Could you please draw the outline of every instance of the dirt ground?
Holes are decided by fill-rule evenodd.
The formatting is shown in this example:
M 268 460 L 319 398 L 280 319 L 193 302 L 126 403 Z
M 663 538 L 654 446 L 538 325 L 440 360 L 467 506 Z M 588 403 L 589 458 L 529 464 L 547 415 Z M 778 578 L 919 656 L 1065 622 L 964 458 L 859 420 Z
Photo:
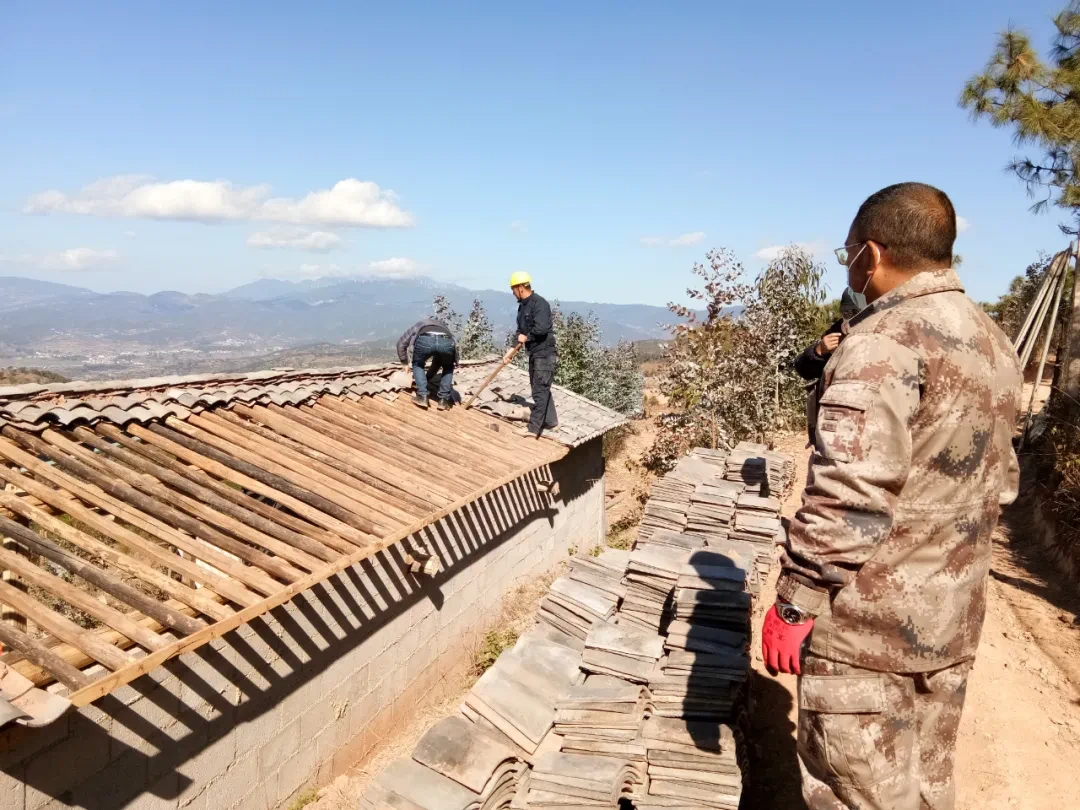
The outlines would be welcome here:
M 976 665 L 972 673 L 957 753 L 958 810 L 1051 810 L 1074 805 L 1080 767 L 1080 594 L 1046 560 L 1034 539 L 1026 533 L 1028 506 L 1023 500 L 1008 511 L 996 537 L 986 623 Z M 770 677 L 763 667 L 759 649 L 755 649 L 753 745 L 751 752 L 751 779 L 742 804 L 748 810 L 803 809 L 795 750 L 795 677 Z M 457 708 L 459 696 L 423 713 L 363 769 L 358 769 L 322 791 L 310 808 L 340 810 L 352 806 L 363 787 L 392 757 L 404 755 L 434 721 Z M 649 422 L 638 421 L 607 467 L 609 525 L 632 520 L 637 511 L 634 494 L 650 483 L 647 474 L 635 463 L 652 440 Z M 777 448 L 795 456 L 798 478 L 783 511 L 790 518 L 798 507 L 808 455 L 802 435 L 789 435 L 777 440 Z M 776 568 L 755 607 L 756 623 L 775 597 Z M 624 525 L 617 539 L 633 536 L 633 527 Z

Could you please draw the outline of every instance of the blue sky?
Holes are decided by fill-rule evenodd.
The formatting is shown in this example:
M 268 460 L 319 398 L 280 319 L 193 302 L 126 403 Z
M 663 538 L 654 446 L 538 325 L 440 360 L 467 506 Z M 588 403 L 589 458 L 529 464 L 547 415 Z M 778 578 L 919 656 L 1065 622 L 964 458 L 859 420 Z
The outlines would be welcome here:
M 661 304 L 682 296 L 692 264 L 711 247 L 728 246 L 756 271 L 764 248 L 794 242 L 809 243 L 825 257 L 834 294 L 845 282 L 828 249 L 841 244 L 857 206 L 870 192 L 895 181 L 922 180 L 946 189 L 968 226 L 956 243 L 970 294 L 994 299 L 1040 250 L 1061 250 L 1060 211 L 1033 216 L 1021 184 L 1001 169 L 1016 152 L 1009 133 L 971 122 L 955 102 L 965 79 L 985 65 L 997 32 L 1011 21 L 1048 45 L 1052 17 L 1065 0 L 919 0 L 901 4 L 776 2 L 754 3 L 493 3 L 253 3 L 6 3 L 0 38 L 0 274 L 25 275 L 102 290 L 217 292 L 265 276 L 292 278 L 355 273 L 419 273 L 477 288 L 502 288 L 510 270 L 529 270 L 538 289 L 553 298 Z

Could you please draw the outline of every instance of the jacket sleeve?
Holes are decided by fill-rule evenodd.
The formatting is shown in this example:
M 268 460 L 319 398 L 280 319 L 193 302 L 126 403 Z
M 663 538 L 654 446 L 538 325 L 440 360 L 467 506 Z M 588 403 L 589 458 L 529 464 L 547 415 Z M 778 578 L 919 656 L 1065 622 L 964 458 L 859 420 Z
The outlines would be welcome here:
M 837 350 L 830 381 L 818 403 L 815 446 L 801 508 L 793 520 L 782 562 L 782 571 L 777 588 L 779 597 L 815 615 L 825 612 L 831 595 L 849 583 L 892 532 L 894 506 L 910 472 L 912 451 L 911 424 L 919 409 L 920 365 L 916 354 L 883 334 L 849 336 Z
M 547 336 L 551 331 L 552 327 L 552 319 L 551 308 L 547 301 L 540 299 L 534 307 L 532 328 L 527 336 L 534 340 L 541 340 Z
M 418 322 L 404 332 L 399 339 L 396 346 L 398 358 L 401 363 L 406 363 L 408 360 L 408 351 L 421 327 L 422 322 Z
M 793 364 L 796 371 L 803 380 L 810 381 L 820 379 L 828 360 L 828 357 L 822 357 L 816 353 L 817 340 L 802 352 L 795 360 Z

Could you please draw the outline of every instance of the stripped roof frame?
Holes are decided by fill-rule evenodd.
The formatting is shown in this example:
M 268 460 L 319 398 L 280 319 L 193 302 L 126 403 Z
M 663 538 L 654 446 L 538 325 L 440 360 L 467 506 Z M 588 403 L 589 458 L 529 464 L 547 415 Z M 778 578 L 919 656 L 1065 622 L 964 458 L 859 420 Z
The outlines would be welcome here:
M 470 411 L 421 412 L 399 395 L 411 387 L 411 376 L 397 365 L 168 377 L 129 381 L 0 387 L 0 532 L 19 546 L 0 550 L 0 567 L 15 574 L 15 582 L 0 582 L 0 601 L 48 633 L 42 640 L 0 621 L 0 640 L 9 651 L 0 661 L 37 689 L 58 680 L 73 705 L 85 705 L 169 659 L 220 636 L 506 484 L 565 455 L 568 450 L 626 421 L 621 415 L 555 387 L 561 427 L 540 443 L 499 427 L 497 417 L 522 419 L 529 379 L 520 369 L 508 368 Z M 468 395 L 488 376 L 494 361 L 465 362 L 454 377 L 457 391 Z M 98 629 L 82 628 L 54 608 L 66 604 L 98 621 Z M 17 585 L 20 581 L 48 594 L 52 603 L 41 602 Z M 75 577 L 85 582 L 107 602 L 72 584 Z

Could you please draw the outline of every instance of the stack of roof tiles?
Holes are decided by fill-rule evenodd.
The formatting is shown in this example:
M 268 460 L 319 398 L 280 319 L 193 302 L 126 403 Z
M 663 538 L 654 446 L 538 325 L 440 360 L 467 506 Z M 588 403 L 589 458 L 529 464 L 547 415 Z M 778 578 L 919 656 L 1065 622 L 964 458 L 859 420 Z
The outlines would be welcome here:
M 575 687 L 557 706 L 554 728 L 554 732 L 562 737 L 562 752 L 614 757 L 641 764 L 645 763 L 645 750 L 639 738 L 643 720 L 652 713 L 651 695 L 645 686 L 634 684 L 612 676 L 590 675 L 583 685 Z
M 630 555 L 628 551 L 608 549 L 595 556 L 575 556 L 571 562 L 569 578 L 590 586 L 604 595 L 618 602 L 625 595 L 626 587 L 623 581 Z
M 480 679 L 464 703 L 458 725 L 472 719 L 477 728 L 466 737 L 492 738 L 510 758 L 495 766 L 478 792 L 479 777 L 467 785 L 474 795 L 495 795 L 516 810 L 543 810 L 627 806 L 648 810 L 738 807 L 743 785 L 747 720 L 751 597 L 760 582 L 763 548 L 771 555 L 773 534 L 760 531 L 749 539 L 739 539 L 740 508 L 745 516 L 745 534 L 774 527 L 780 504 L 760 478 L 747 496 L 740 480 L 737 491 L 722 478 L 731 471 L 722 451 L 697 452 L 659 483 L 663 506 L 650 514 L 668 516 L 640 535 L 632 552 L 608 551 L 599 556 L 574 559 L 569 575 L 556 581 L 540 605 L 536 625 Z M 464 794 L 455 794 L 446 804 L 392 801 L 362 805 L 373 810 L 430 810 L 463 806 Z M 683 505 L 692 509 L 691 496 L 701 492 L 695 527 L 674 528 Z M 708 508 L 719 508 L 729 524 L 727 532 L 710 526 Z M 493 784 L 517 785 L 512 801 Z M 532 765 L 522 773 L 513 768 L 514 758 Z M 417 758 L 429 766 L 438 758 L 427 755 Z M 454 775 L 435 768 L 436 772 L 454 782 Z
M 580 653 L 570 647 L 536 635 L 525 636 L 509 651 L 502 654 L 493 666 L 484 673 L 466 696 L 461 711 L 467 718 L 495 731 L 527 760 L 535 753 L 553 725 L 556 704 L 585 678 L 580 668 Z
M 647 540 L 654 531 L 664 529 L 679 533 L 686 529 L 690 507 L 690 499 L 696 488 L 701 482 L 712 479 L 724 463 L 715 454 L 719 451 L 710 451 L 706 457 L 695 452 L 682 458 L 669 473 L 654 483 L 638 531 L 638 540 Z
M 631 625 L 655 634 L 661 630 L 670 619 L 673 603 L 672 597 L 679 570 L 689 557 L 689 551 L 683 549 L 658 547 L 647 545 L 641 545 L 631 552 L 626 573 L 626 591 L 619 614 L 618 623 L 622 625 Z
M 769 450 L 765 445 L 747 442 L 741 442 L 731 451 L 726 460 L 726 478 L 731 481 L 743 483 L 745 489 L 765 496 L 774 495 L 782 498 L 787 495 L 794 478 L 794 459 L 789 455 Z
M 671 810 L 675 808 L 737 808 L 740 803 L 745 771 L 745 745 L 740 735 L 729 726 L 712 722 L 692 722 L 653 716 L 644 723 L 643 741 L 647 750 L 649 783 L 646 794 L 635 800 L 637 810 Z
M 365 810 L 386 810 L 390 808 L 417 807 L 426 810 L 504 810 L 510 806 L 526 766 L 514 750 L 463 717 L 456 715 L 442 719 L 425 733 L 414 750 L 411 759 L 397 760 L 381 773 L 360 797 L 358 804 Z
M 699 484 L 691 497 L 686 531 L 703 538 L 707 546 L 728 539 L 731 533 L 736 503 L 743 490 L 742 483 L 725 480 L 718 475 L 712 479 Z
M 621 801 L 632 798 L 644 781 L 645 776 L 639 767 L 627 761 L 609 757 L 551 752 L 543 755 L 535 764 L 530 778 L 527 801 L 528 807 L 537 810 L 561 808 L 618 808 Z
M 554 581 L 547 596 L 540 603 L 538 619 L 563 632 L 580 639 L 584 639 L 595 622 L 605 622 L 614 615 L 619 597 L 614 597 L 589 584 L 567 576 Z
M 658 660 L 663 652 L 663 639 L 654 632 L 644 631 L 628 625 L 618 625 L 606 622 L 599 622 L 592 627 L 585 641 L 582 667 L 590 673 L 613 676 L 634 683 L 644 684 L 648 682 Z

